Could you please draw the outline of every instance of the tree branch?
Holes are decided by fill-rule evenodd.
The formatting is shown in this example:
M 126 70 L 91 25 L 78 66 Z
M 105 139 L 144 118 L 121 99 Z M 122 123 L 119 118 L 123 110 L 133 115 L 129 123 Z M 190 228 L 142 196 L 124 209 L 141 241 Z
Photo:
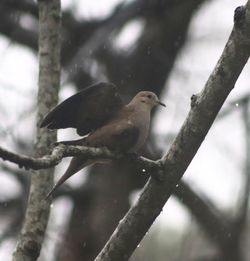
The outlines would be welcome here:
M 97 148 L 81 146 L 69 145 L 71 146 L 61 144 L 54 148 L 50 154 L 37 158 L 20 155 L 9 151 L 0 147 L 0 158 L 11 162 L 17 164 L 21 168 L 37 170 L 41 169 L 45 169 L 53 167 L 60 163 L 64 157 L 71 157 L 78 156 L 85 157 L 88 159 L 105 159 L 118 160 L 122 159 L 127 160 L 133 160 L 133 162 L 141 171 L 144 167 L 145 172 L 158 172 L 155 178 L 161 178 L 160 174 L 161 174 L 162 165 L 161 162 L 148 159 L 144 157 L 138 157 L 134 155 L 126 154 L 121 154 L 113 152 L 104 147 L 102 148 Z
M 211 241 L 216 241 L 223 252 L 225 246 L 230 239 L 228 235 L 231 231 L 232 226 L 233 222 L 213 205 L 211 201 L 202 197 L 191 188 L 188 184 L 183 181 L 180 181 L 174 192 L 174 195 L 177 196 L 181 203 L 184 203 L 195 217 L 198 223 L 199 223 L 209 236 Z
M 250 49 L 250 1 L 248 1 L 246 6 L 236 12 L 235 21 L 235 25 L 223 52 L 214 70 L 210 76 L 202 92 L 193 98 L 191 109 L 179 133 L 168 152 L 162 159 L 165 168 L 166 180 L 160 184 L 150 179 L 144 188 L 138 201 L 129 211 L 120 223 L 98 256 L 94 261 L 113 260 L 118 260 L 122 261 L 128 259 L 161 211 L 165 203 L 171 195 L 176 184 L 178 183 L 200 146 L 225 100 L 233 88 L 238 77 L 246 63 L 249 57 Z
M 247 96 L 246 99 L 241 101 L 240 105 L 242 110 L 242 113 L 245 132 L 246 156 L 245 163 L 243 188 L 242 188 L 240 201 L 238 204 L 238 212 L 235 223 L 236 228 L 236 232 L 237 230 L 240 237 L 246 224 L 246 220 L 247 218 L 249 201 L 250 185 L 250 157 L 249 159 L 250 153 L 250 123 L 249 112 L 250 104 L 249 99 Z
M 37 100 L 38 102 L 37 127 L 38 127 L 44 114 L 45 114 L 58 103 L 58 92 L 60 84 L 60 51 L 61 47 L 60 42 L 60 33 L 61 15 L 60 0 L 50 0 L 52 1 L 38 0 L 39 20 L 39 87 Z M 13 261 L 18 261 L 22 260 L 29 261 L 35 261 L 39 257 L 47 225 L 50 209 L 50 201 L 43 200 L 53 184 L 53 175 L 54 169 L 49 170 L 40 170 L 38 175 L 32 175 L 31 180 L 31 185 L 28 204 L 23 227 L 18 239 L 16 248 L 13 254 Z M 35 149 L 35 156 L 43 155 L 47 153 L 52 145 L 56 140 L 56 132 L 48 132 L 48 130 L 38 128 L 37 131 Z

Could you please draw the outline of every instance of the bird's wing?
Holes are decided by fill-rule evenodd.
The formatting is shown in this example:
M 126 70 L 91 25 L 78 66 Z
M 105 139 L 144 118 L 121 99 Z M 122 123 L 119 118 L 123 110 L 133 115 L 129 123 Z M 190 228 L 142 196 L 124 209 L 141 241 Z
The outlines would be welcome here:
M 76 94 L 70 97 L 61 103 L 46 115 L 41 124 L 40 127 L 46 127 L 50 129 L 54 129 L 67 128 L 71 127 L 77 129 L 77 133 L 82 136 L 87 134 L 92 131 L 102 126 L 114 116 L 123 106 L 122 100 L 117 92 L 116 86 L 110 83 L 99 83 L 88 87 Z
M 133 126 L 128 126 L 128 127 L 124 129 L 118 133 L 114 133 L 114 135 L 112 135 L 111 141 L 109 146 L 112 150 L 112 147 L 114 147 L 114 149 L 118 149 L 119 151 L 126 152 L 130 151 L 137 143 L 139 138 L 139 130 L 137 127 Z

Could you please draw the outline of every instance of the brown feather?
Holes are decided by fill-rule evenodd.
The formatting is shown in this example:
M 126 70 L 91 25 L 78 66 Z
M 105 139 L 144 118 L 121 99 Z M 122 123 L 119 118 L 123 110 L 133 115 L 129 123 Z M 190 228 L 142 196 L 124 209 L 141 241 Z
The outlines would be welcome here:
M 109 83 L 99 83 L 89 87 L 78 93 L 70 97 L 58 105 L 51 111 L 47 114 L 41 123 L 39 127 L 46 127 L 50 129 L 54 129 L 69 128 L 69 127 L 76 128 L 79 135 L 83 136 L 98 128 L 102 126 L 112 118 L 114 114 L 122 108 L 123 104 L 121 99 L 117 92 L 116 88 L 113 84 Z

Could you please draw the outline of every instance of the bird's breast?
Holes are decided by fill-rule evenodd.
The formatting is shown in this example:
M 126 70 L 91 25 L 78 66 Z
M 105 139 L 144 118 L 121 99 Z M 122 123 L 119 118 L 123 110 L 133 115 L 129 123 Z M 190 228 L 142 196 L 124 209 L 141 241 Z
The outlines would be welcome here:
M 138 140 L 137 141 L 135 145 L 135 146 L 132 147 L 129 152 L 135 152 L 141 148 L 144 144 L 148 136 L 150 124 L 150 114 L 148 113 L 138 113 L 138 115 L 135 114 L 133 119 L 128 120 L 128 124 L 134 125 L 134 126 L 138 128 L 139 132 Z

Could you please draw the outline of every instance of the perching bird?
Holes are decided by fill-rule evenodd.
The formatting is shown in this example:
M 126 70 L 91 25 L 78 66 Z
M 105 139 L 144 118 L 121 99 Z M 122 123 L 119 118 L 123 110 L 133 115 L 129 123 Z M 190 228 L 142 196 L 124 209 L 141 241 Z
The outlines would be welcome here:
M 123 152 L 135 153 L 144 143 L 147 137 L 150 124 L 150 115 L 152 108 L 158 105 L 166 106 L 158 98 L 155 93 L 147 91 L 142 91 L 136 94 L 129 104 L 124 105 L 117 91 L 116 86 L 110 83 L 99 83 L 89 87 L 70 97 L 57 106 L 50 112 L 46 115 L 39 127 L 46 127 L 50 129 L 72 128 L 76 128 L 78 134 L 85 137 L 78 140 L 58 142 L 67 145 L 80 145 L 94 147 L 106 147 L 112 150 Z M 48 197 L 63 183 L 70 177 L 77 172 L 88 165 L 104 161 L 98 160 L 89 160 L 79 157 L 73 157 L 68 168 L 49 193 Z

